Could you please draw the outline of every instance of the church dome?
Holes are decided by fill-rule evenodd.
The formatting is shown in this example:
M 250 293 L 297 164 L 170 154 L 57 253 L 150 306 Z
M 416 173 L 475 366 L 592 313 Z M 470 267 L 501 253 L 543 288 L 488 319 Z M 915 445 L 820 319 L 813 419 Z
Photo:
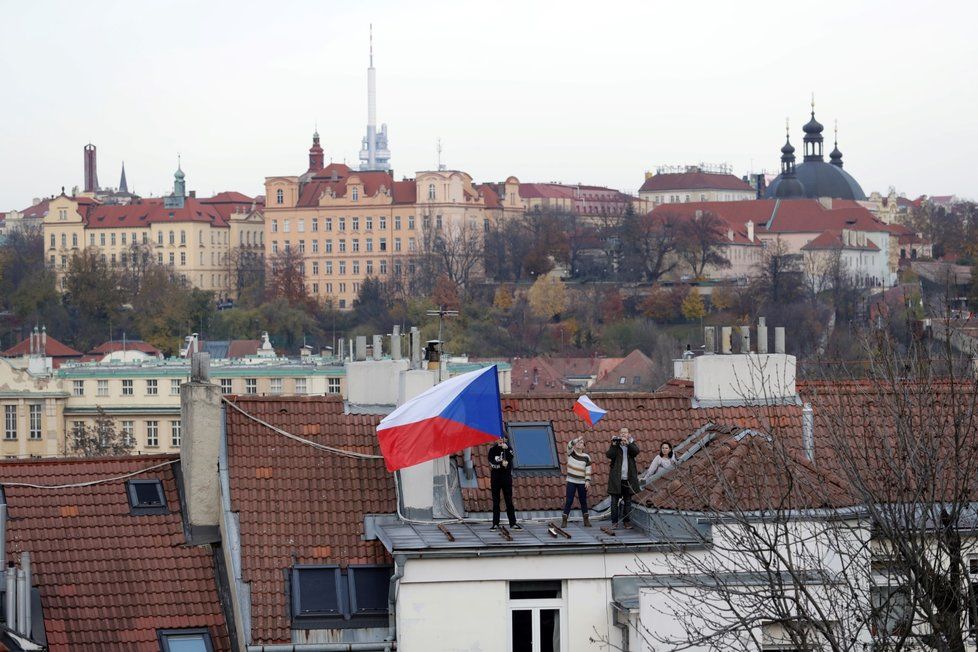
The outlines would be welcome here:
M 840 167 L 823 161 L 805 162 L 795 167 L 793 181 L 799 181 L 803 187 L 803 196 L 810 198 L 828 197 L 841 199 L 860 200 L 865 200 L 866 196 L 861 187 L 854 177 Z M 768 198 L 784 197 L 779 192 L 779 188 L 785 180 L 783 175 L 779 175 L 770 185 L 766 194 Z
M 824 129 L 823 125 L 817 121 L 814 115 L 814 110 L 811 114 L 811 119 L 803 127 L 803 131 L 807 134 L 821 134 Z
M 804 185 L 796 177 L 783 178 L 779 177 L 775 182 L 777 186 L 776 190 L 772 184 L 773 193 L 770 197 L 782 199 L 793 198 L 802 198 L 806 197 Z

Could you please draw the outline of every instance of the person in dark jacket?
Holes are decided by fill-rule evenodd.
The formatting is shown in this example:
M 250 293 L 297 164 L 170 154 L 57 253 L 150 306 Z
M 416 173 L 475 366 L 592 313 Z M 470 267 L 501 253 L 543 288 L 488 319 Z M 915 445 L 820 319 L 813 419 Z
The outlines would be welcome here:
M 512 469 L 514 456 L 508 440 L 505 436 L 489 449 L 488 456 L 491 470 L 490 474 L 492 498 L 493 518 L 491 529 L 495 530 L 499 527 L 500 515 L 500 493 L 505 500 L 508 519 L 510 528 L 516 530 L 523 529 L 516 521 L 516 516 L 512 496 Z
M 639 484 L 636 458 L 640 451 L 633 438 L 629 433 L 628 428 L 622 427 L 617 435 L 613 436 L 611 445 L 606 452 L 606 456 L 610 461 L 608 491 L 612 501 L 611 508 L 612 528 L 616 528 L 620 518 L 625 529 L 631 529 L 630 517 L 632 496 L 639 491 Z

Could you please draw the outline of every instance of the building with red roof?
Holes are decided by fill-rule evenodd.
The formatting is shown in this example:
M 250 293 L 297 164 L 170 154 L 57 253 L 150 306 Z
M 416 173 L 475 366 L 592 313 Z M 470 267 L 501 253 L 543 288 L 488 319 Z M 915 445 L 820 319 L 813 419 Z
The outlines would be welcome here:
M 685 166 L 664 166 L 657 169 L 655 173 L 648 172 L 644 182 L 639 191 L 639 196 L 647 201 L 654 207 L 662 204 L 748 200 L 757 198 L 757 190 L 744 180 L 733 175 L 728 166 L 709 166 L 702 164 Z
M 391 170 L 354 170 L 342 163 L 326 163 L 317 132 L 308 154 L 308 167 L 302 175 L 265 177 L 265 230 L 266 252 L 269 257 L 290 249 L 303 253 L 307 290 L 312 296 L 332 300 L 339 309 L 351 309 L 365 278 L 412 280 L 415 269 L 414 257 L 420 255 L 430 235 L 437 232 L 448 238 L 480 240 L 488 224 L 523 212 L 518 180 L 511 176 L 500 184 L 476 184 L 466 172 L 445 169 L 417 172 L 414 178 L 397 179 Z M 482 273 L 478 265 L 471 273 Z
M 96 250 L 108 264 L 114 267 L 126 267 L 137 257 L 171 267 L 196 287 L 214 292 L 219 299 L 234 297 L 236 278 L 233 268 L 235 260 L 247 255 L 260 260 L 263 256 L 263 201 L 235 192 L 222 192 L 210 198 L 197 198 L 194 191 L 187 192 L 184 172 L 179 167 L 174 176 L 174 190 L 170 196 L 158 198 L 134 198 L 124 203 L 104 203 L 92 196 L 71 197 L 64 194 L 49 200 L 43 222 L 45 253 L 48 263 L 57 273 L 61 289 L 72 257 L 86 249 Z
M 81 360 L 85 354 L 62 343 L 54 337 L 47 334 L 46 329 L 40 332 L 36 328 L 30 335 L 13 346 L 1 352 L 0 357 L 11 358 L 29 357 L 33 355 L 50 358 L 52 368 L 56 369 L 64 363 Z

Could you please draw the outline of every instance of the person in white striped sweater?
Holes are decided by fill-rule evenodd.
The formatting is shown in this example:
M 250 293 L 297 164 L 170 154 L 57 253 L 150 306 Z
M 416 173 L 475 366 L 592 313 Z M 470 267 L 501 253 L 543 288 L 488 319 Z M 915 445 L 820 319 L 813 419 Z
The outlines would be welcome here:
M 589 515 L 587 501 L 587 489 L 590 485 L 592 472 L 592 465 L 590 456 L 585 452 L 584 438 L 580 437 L 570 441 L 567 446 L 566 483 L 566 497 L 562 519 L 562 528 L 567 526 L 569 514 L 576 494 L 579 500 L 583 518 L 583 527 L 590 527 Z

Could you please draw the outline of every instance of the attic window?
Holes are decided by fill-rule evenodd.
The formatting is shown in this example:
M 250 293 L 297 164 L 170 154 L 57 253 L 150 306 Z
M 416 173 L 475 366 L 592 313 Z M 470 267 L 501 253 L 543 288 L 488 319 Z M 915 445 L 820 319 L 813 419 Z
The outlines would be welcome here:
M 158 638 L 161 652 L 214 652 L 209 632 L 206 628 L 194 629 L 158 630 Z
M 168 514 L 166 500 L 161 481 L 157 479 L 140 479 L 138 480 L 128 480 L 127 485 L 127 491 L 132 515 Z
M 559 465 L 553 428 L 550 422 L 507 423 L 507 430 L 515 454 L 514 469 L 541 471 L 559 470 Z
M 333 628 L 383 626 L 387 623 L 389 606 L 388 599 L 392 569 L 388 566 L 350 566 L 344 572 L 338 565 L 324 566 L 296 566 L 292 568 L 291 581 L 293 627 L 315 629 L 326 627 Z

